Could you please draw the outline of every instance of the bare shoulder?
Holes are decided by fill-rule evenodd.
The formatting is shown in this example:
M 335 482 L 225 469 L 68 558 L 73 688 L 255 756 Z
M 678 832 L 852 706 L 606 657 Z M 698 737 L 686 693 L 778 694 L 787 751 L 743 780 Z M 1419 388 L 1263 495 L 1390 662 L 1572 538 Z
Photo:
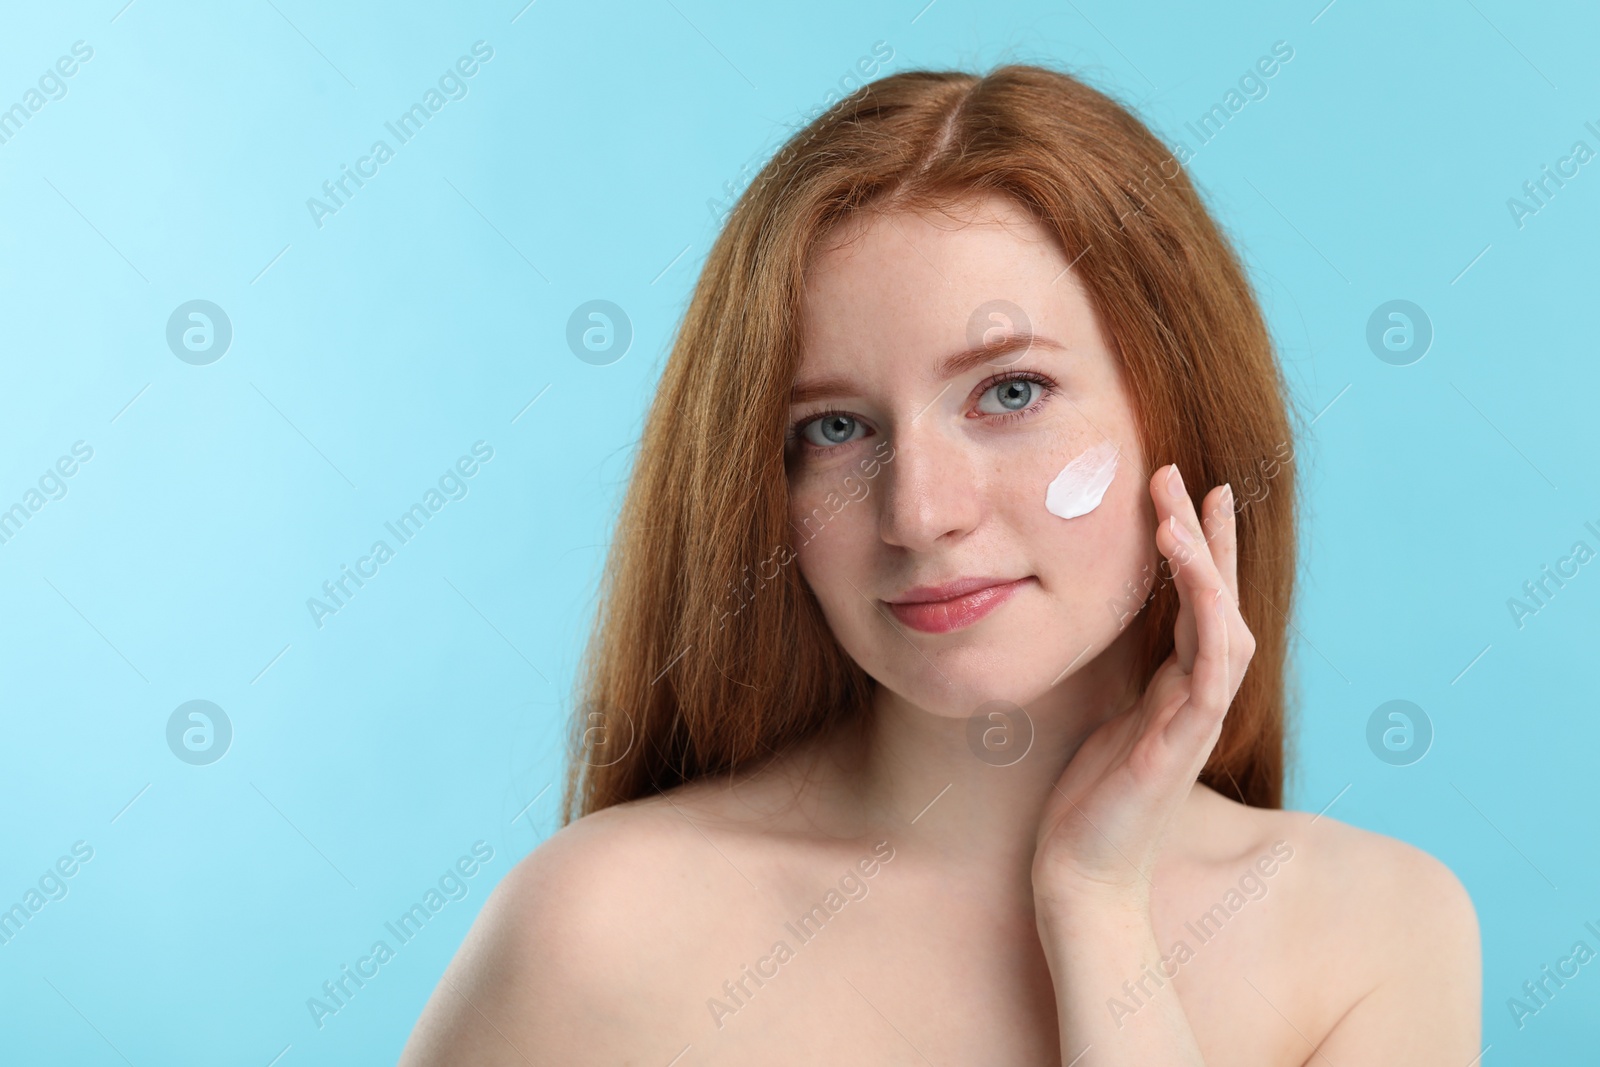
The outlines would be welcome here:
M 527 1065 L 631 1062 L 657 1034 L 664 1021 L 651 1015 L 662 988 L 660 976 L 682 966 L 706 924 L 695 919 L 722 890 L 700 850 L 710 849 L 694 826 L 669 806 L 658 801 L 623 804 L 583 817 L 553 834 L 514 866 L 496 886 L 419 1019 L 400 1062 L 403 1067 L 443 1067 L 456 1064 Z
M 1392 960 L 1405 958 L 1408 952 L 1436 958 L 1445 953 L 1459 960 L 1477 956 L 1478 930 L 1475 907 L 1464 885 L 1447 865 L 1426 851 L 1401 840 L 1345 823 L 1328 816 L 1296 811 L 1276 811 L 1271 819 L 1285 840 L 1303 842 L 1301 857 L 1308 890 L 1303 903 L 1317 914 L 1344 915 L 1351 924 L 1340 933 Z
M 1296 964 L 1316 961 L 1319 985 L 1311 1017 L 1320 1020 L 1312 1032 L 1325 1034 L 1315 1048 L 1333 1061 L 1381 1064 L 1465 1064 L 1478 1055 L 1481 1026 L 1481 957 L 1478 919 L 1470 895 L 1456 874 L 1438 858 L 1411 844 L 1322 815 L 1283 810 L 1244 809 L 1243 820 L 1259 835 L 1259 846 L 1276 843 L 1293 858 L 1285 865 L 1280 913 Z

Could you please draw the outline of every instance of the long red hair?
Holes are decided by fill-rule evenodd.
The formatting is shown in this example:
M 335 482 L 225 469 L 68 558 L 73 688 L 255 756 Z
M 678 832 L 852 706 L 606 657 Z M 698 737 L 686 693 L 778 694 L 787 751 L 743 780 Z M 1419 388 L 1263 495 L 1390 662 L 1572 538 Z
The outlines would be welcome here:
M 798 366 L 801 275 L 818 238 L 855 211 L 949 207 L 976 193 L 1000 193 L 1024 206 L 1061 241 L 1118 356 L 1151 466 L 1176 461 L 1191 488 L 1232 482 L 1236 499 L 1240 606 L 1257 648 L 1200 781 L 1248 805 L 1280 807 L 1285 767 L 1286 651 L 1296 557 L 1296 495 L 1288 397 L 1264 321 L 1241 264 L 1174 156 L 1134 115 L 1109 97 L 1061 71 L 1014 63 L 988 73 L 906 70 L 867 84 L 816 118 L 771 158 L 743 193 L 708 255 L 654 397 L 601 581 L 599 604 L 578 680 L 562 822 L 695 779 L 749 765 L 841 721 L 865 715 L 875 683 L 842 651 L 795 566 L 771 562 L 790 537 L 783 441 L 790 389 Z M 1136 690 L 1172 651 L 1178 600 L 1172 582 L 1158 580 L 1141 617 Z

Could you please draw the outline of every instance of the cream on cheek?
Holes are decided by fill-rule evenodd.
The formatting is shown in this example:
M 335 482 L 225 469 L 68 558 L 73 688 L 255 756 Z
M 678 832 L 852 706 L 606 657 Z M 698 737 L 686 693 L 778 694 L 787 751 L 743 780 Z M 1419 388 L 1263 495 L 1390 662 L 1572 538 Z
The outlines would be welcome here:
M 1115 475 L 1117 464 L 1118 450 L 1115 444 L 1107 439 L 1081 453 L 1068 462 L 1047 487 L 1044 507 L 1051 513 L 1066 520 L 1088 513 L 1099 506 Z

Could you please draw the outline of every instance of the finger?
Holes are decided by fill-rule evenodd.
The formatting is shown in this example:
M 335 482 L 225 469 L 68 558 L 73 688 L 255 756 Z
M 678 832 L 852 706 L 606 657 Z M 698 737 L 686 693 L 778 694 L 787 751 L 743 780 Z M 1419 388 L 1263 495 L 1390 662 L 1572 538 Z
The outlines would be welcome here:
M 1202 504 L 1208 519 L 1203 525 L 1183 484 L 1181 474 L 1174 463 L 1168 485 L 1167 504 L 1171 514 L 1204 548 L 1191 563 L 1198 565 L 1200 574 L 1207 587 L 1216 584 L 1229 588 L 1230 593 L 1235 592 L 1236 574 L 1236 545 L 1232 530 L 1232 507 L 1222 506 L 1221 499 L 1225 493 L 1231 495 L 1231 486 L 1214 487 Z M 1237 603 L 1236 594 L 1231 601 Z
M 1190 572 L 1201 550 L 1188 533 L 1185 526 L 1170 515 L 1158 527 L 1157 544 L 1168 558 L 1178 596 L 1178 613 L 1174 629 L 1174 651 L 1179 665 L 1186 674 L 1192 672 L 1198 645 L 1198 633 L 1193 602 L 1194 582 Z
M 1164 737 L 1175 751 L 1203 763 L 1215 741 L 1231 701 L 1235 686 L 1232 678 L 1230 614 L 1236 614 L 1236 609 L 1223 601 L 1223 589 L 1219 586 L 1206 597 L 1210 607 L 1197 613 L 1201 645 L 1191 679 L 1190 695 L 1165 726 Z
M 1197 644 L 1197 633 L 1190 593 L 1189 569 L 1202 550 L 1187 526 L 1179 522 L 1175 517 L 1176 497 L 1184 495 L 1180 479 L 1176 491 L 1170 486 L 1169 478 L 1177 479 L 1175 466 L 1170 465 L 1155 472 L 1151 480 L 1150 491 L 1155 502 L 1158 519 L 1156 538 L 1157 548 L 1168 558 L 1171 575 L 1178 592 L 1179 607 L 1174 632 L 1174 649 L 1179 665 L 1186 674 L 1192 671 Z
M 1247 665 L 1253 655 L 1255 640 L 1240 612 L 1240 600 L 1238 590 L 1238 571 L 1237 508 L 1230 483 L 1213 488 L 1202 503 L 1203 524 L 1217 576 L 1228 595 L 1223 607 L 1229 636 L 1229 658 L 1228 663 L 1230 682 L 1229 699 L 1239 685 Z
M 1176 464 L 1172 464 L 1166 503 L 1179 522 L 1184 524 L 1193 536 L 1206 544 L 1209 556 L 1219 519 L 1210 513 L 1214 510 L 1216 489 L 1207 495 L 1203 507 L 1207 510 L 1209 525 L 1203 523 Z
M 1236 606 L 1239 602 L 1237 568 L 1237 526 L 1235 498 L 1230 483 L 1213 488 L 1202 503 L 1203 522 L 1206 538 L 1223 583 Z
M 1193 505 L 1176 465 L 1170 464 L 1164 476 L 1158 471 L 1159 491 L 1153 490 L 1165 535 L 1163 550 L 1173 562 L 1174 578 L 1180 601 L 1179 617 L 1174 636 L 1175 648 L 1180 664 L 1186 672 L 1191 672 L 1198 644 L 1194 605 L 1208 604 L 1212 590 L 1223 587 L 1224 583 L 1210 544 L 1205 539 Z

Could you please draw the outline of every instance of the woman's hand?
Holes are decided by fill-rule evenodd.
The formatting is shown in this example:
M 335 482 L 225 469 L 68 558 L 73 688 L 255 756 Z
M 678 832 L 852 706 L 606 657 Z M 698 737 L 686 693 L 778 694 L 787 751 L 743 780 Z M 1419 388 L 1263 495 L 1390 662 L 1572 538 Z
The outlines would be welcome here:
M 1149 483 L 1158 516 L 1157 547 L 1171 561 L 1180 601 L 1173 652 L 1155 674 L 1140 700 L 1101 725 L 1088 737 L 1066 767 L 1042 813 L 1033 868 L 1035 897 L 1040 909 L 1096 910 L 1104 904 L 1124 915 L 1148 915 L 1150 876 L 1167 829 L 1183 804 L 1216 743 L 1225 716 L 1256 645 L 1238 609 L 1236 524 L 1231 487 L 1219 485 L 1208 493 L 1201 507 L 1207 516 L 1204 530 L 1174 464 L 1157 471 Z
M 1162 982 L 1153 993 L 1144 982 L 1163 965 L 1150 918 L 1150 878 L 1167 831 L 1217 742 L 1225 715 L 1256 645 L 1238 610 L 1234 508 L 1229 487 L 1215 487 L 1203 501 L 1204 528 L 1174 466 L 1159 469 L 1149 482 L 1158 518 L 1157 547 L 1171 561 L 1180 601 L 1173 650 L 1134 705 L 1092 731 L 1065 768 L 1041 815 L 1032 870 L 1036 919 L 1054 987 L 1063 1063 L 1074 1062 L 1094 1048 L 1093 1063 L 1108 1067 L 1138 1064 L 1201 1065 L 1203 1059 L 1180 1001 Z M 1137 979 L 1149 999 L 1115 1009 Z

